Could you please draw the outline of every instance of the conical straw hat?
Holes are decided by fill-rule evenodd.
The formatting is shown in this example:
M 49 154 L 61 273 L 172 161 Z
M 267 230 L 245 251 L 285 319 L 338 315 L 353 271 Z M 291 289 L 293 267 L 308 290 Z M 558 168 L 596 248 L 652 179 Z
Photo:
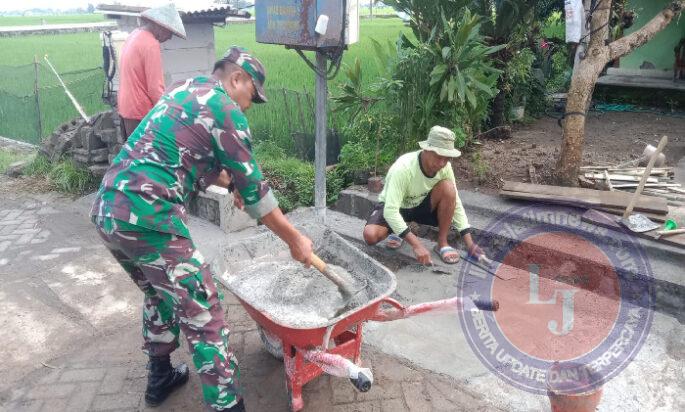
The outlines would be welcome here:
M 151 21 L 167 29 L 182 39 L 186 39 L 186 33 L 180 16 L 176 8 L 173 3 L 168 3 L 170 4 L 148 9 L 141 13 L 141 17 Z

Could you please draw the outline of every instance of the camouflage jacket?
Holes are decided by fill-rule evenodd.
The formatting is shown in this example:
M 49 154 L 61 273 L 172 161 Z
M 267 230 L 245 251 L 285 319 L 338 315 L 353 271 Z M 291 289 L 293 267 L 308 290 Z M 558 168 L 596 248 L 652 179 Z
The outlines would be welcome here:
M 176 83 L 170 87 L 129 138 L 106 172 L 91 211 L 94 222 L 99 217 L 109 217 L 161 232 L 189 237 L 186 206 L 191 194 L 204 188 L 216 180 L 222 168 L 227 171 L 244 201 L 246 212 L 257 220 L 278 207 L 275 197 L 263 177 L 252 155 L 248 122 L 240 108 L 226 93 L 217 79 L 201 76 Z

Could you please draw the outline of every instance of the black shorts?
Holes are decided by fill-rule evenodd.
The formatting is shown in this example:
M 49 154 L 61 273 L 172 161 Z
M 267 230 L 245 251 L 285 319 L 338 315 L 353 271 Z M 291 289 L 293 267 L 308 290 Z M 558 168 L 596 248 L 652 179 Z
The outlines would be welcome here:
M 400 208 L 400 213 L 405 222 L 414 222 L 420 224 L 431 226 L 438 226 L 438 221 L 437 210 L 431 210 L 430 192 L 423 201 L 417 206 L 413 208 Z M 383 215 L 384 207 L 384 203 L 378 203 L 374 208 L 366 223 L 367 225 L 372 224 L 384 226 L 390 229 L 390 233 L 394 233 L 385 219 Z M 407 232 L 396 235 L 404 236 Z

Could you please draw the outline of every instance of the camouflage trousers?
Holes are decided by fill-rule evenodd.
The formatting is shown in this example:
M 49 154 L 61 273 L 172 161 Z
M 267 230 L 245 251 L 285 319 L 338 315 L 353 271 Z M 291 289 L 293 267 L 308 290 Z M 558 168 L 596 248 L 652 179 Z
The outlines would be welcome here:
M 190 239 L 135 226 L 119 220 L 97 217 L 96 222 L 97 231 L 113 255 L 144 294 L 143 321 L 144 352 L 152 356 L 168 355 L 179 346 L 179 330 L 184 332 L 193 361 L 201 380 L 204 401 L 211 410 L 224 410 L 236 405 L 240 398 L 239 378 L 240 374 L 236 359 L 228 345 L 229 331 L 225 323 L 219 294 L 209 266 Z

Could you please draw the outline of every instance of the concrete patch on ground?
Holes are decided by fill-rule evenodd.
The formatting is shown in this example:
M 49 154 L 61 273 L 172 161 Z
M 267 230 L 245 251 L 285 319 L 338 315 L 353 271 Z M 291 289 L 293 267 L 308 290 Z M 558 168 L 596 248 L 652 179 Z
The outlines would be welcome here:
M 2 340 L 0 346 L 0 358 L 2 362 L 0 373 L 3 377 L 0 388 L 4 387 L 23 374 L 26 367 L 35 368 L 41 367 L 41 361 L 46 362 L 51 358 L 53 349 L 67 346 L 69 343 L 87 338 L 92 335 L 92 329 L 84 325 L 69 311 L 61 307 L 43 283 L 25 279 L 2 284 L 0 291 L 0 311 L 3 315 L 0 319 L 0 330 L 2 330 Z

